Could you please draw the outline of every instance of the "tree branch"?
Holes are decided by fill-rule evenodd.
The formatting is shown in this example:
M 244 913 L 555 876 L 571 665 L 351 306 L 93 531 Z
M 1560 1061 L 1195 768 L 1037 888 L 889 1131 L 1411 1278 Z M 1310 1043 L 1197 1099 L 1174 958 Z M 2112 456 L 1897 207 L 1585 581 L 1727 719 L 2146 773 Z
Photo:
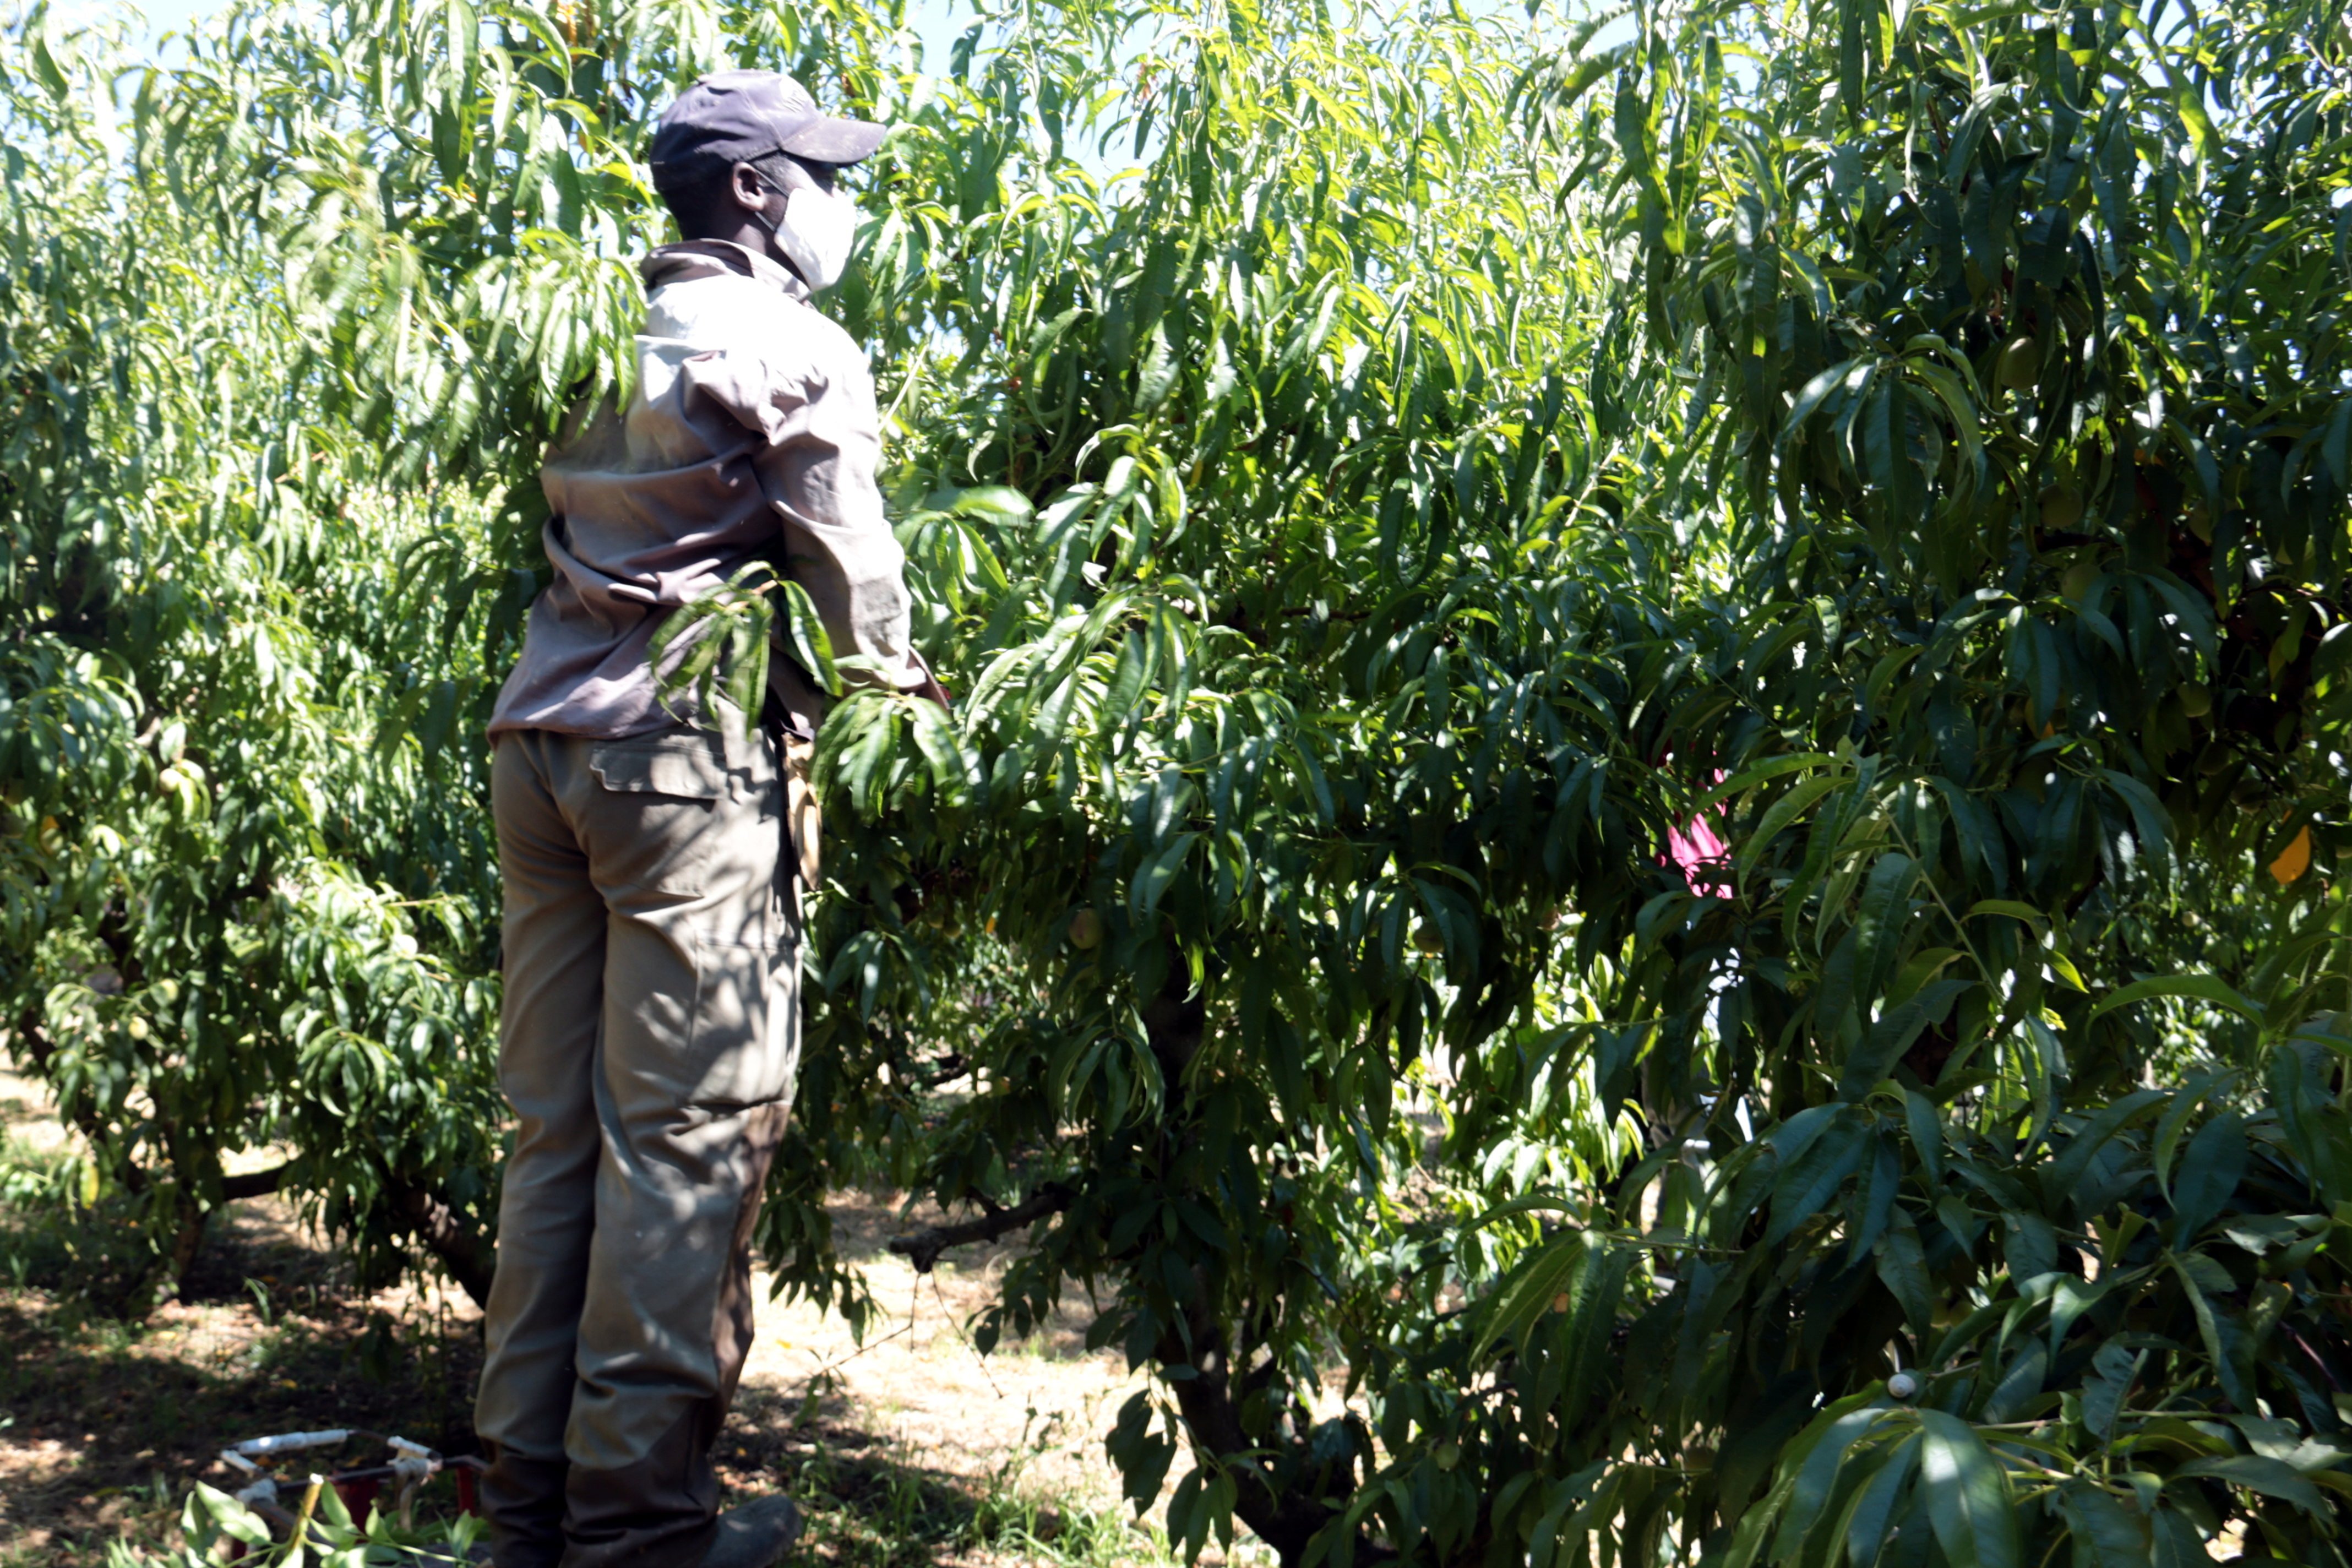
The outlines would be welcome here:
M 993 1239 L 1024 1227 L 1037 1220 L 1067 1210 L 1076 1195 L 1073 1190 L 1057 1184 L 1047 1184 L 1030 1198 L 1012 1208 L 998 1208 L 975 1220 L 927 1227 L 888 1239 L 887 1249 L 909 1258 L 919 1274 L 931 1273 L 940 1254 L 950 1247 Z
M 221 1200 L 224 1204 L 236 1202 L 276 1193 L 283 1184 L 290 1167 L 290 1161 L 261 1171 L 234 1174 L 224 1174 L 221 1180 Z
M 397 1208 L 415 1226 L 417 1237 L 478 1307 L 486 1307 L 495 1267 L 495 1247 L 483 1235 L 467 1226 L 459 1215 L 436 1192 L 395 1179 L 387 1184 Z
M 1171 1327 L 1153 1349 L 1162 1366 L 1187 1365 L 1192 1375 L 1167 1383 L 1194 1443 L 1227 1459 L 1250 1455 L 1256 1462 L 1241 1468 L 1233 1512 L 1278 1554 L 1283 1568 L 1297 1568 L 1315 1535 L 1331 1522 L 1355 1491 L 1353 1459 L 1318 1466 L 1310 1457 L 1310 1443 L 1302 1433 L 1284 1441 L 1250 1434 L 1244 1426 L 1222 1330 L 1209 1312 L 1195 1308 L 1190 1315 L 1190 1342 Z M 1360 1541 L 1354 1545 L 1358 1559 L 1379 1558 Z
M 1192 1375 L 1167 1380 L 1189 1436 L 1197 1447 L 1223 1458 L 1238 1459 L 1234 1514 L 1277 1553 L 1284 1568 L 1299 1568 L 1314 1538 L 1338 1517 L 1356 1490 L 1355 1455 L 1318 1462 L 1305 1431 L 1281 1440 L 1266 1430 L 1253 1434 L 1244 1425 L 1241 1414 L 1251 1394 L 1273 1383 L 1277 1362 L 1249 1367 L 1255 1303 L 1244 1307 L 1239 1324 L 1240 1357 L 1212 1306 L 1221 1292 L 1198 1265 L 1193 1270 L 1195 1300 L 1181 1322 L 1165 1322 L 1152 1355 L 1165 1368 L 1186 1366 Z M 1203 999 L 1188 994 L 1190 978 L 1183 965 L 1172 963 L 1160 994 L 1141 1010 L 1148 1038 L 1167 1079 L 1172 1103 L 1186 1067 L 1202 1047 L 1208 1027 Z M 1354 1540 L 1338 1549 L 1337 1559 L 1381 1560 L 1369 1541 Z

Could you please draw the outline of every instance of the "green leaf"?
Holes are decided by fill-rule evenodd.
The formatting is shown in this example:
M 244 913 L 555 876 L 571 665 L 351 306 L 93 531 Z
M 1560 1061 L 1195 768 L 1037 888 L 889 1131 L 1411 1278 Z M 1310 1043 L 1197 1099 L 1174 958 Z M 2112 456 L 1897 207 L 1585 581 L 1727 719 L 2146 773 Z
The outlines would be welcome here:
M 786 647 L 818 688 L 831 696 L 841 696 L 844 686 L 836 668 L 830 638 L 810 596 L 801 584 L 786 577 L 778 584 L 777 594 L 782 607 L 781 621 Z
M 2164 1090 L 2143 1089 L 2099 1110 L 2070 1138 L 2060 1154 L 2052 1162 L 2043 1186 L 2044 1196 L 2053 1201 L 2070 1195 L 2085 1173 L 2093 1158 L 2123 1129 L 2139 1119 L 2147 1110 L 2169 1098 Z
M 2347 1130 L 2333 1091 L 2334 1063 L 2326 1048 L 2315 1040 L 2293 1039 L 2273 1052 L 2268 1075 L 2272 1100 L 2291 1146 L 2308 1169 L 2325 1201 L 2330 1207 L 2352 1198 L 2352 1130 Z
M 1858 901 L 1853 929 L 1856 939 L 1856 983 L 1875 985 L 1890 966 L 1894 955 L 1899 951 L 1901 931 L 1908 923 L 1908 900 L 1918 878 L 1918 867 L 1911 857 L 1899 851 L 1887 851 L 1874 861 Z
M 1465 1231 L 1474 1231 L 1502 1219 L 1532 1213 L 1581 1213 L 1580 1207 L 1570 1199 L 1552 1194 L 1528 1194 L 1486 1209 L 1465 1227 Z
M 1916 1432 L 1901 1439 L 1853 1499 L 1844 1521 L 1843 1542 L 1850 1563 L 1875 1563 L 1920 1459 L 1921 1440 Z
M 1544 1313 L 1549 1312 L 1583 1263 L 1588 1246 L 1581 1233 L 1570 1232 L 1549 1241 L 1523 1263 L 1487 1304 L 1485 1322 L 1472 1349 L 1472 1363 L 1482 1363 L 1489 1347 L 1499 1340 L 1518 1341 Z
M 1782 1521 L 1775 1555 L 1782 1561 L 1790 1558 L 1821 1525 L 1834 1534 L 1841 1529 L 1843 1509 L 1824 1519 L 1852 1450 L 1887 1417 L 1885 1408 L 1866 1406 L 1841 1415 L 1821 1434 L 1794 1472 L 1795 1481 Z
M 2044 912 L 2029 904 L 2016 900 L 2001 899 L 1989 899 L 1977 900 L 1966 912 L 1966 918 L 1972 919 L 1979 915 L 2000 915 L 2023 921 L 2039 935 L 2048 928 L 2049 918 Z
M 2044 1389 L 2050 1357 L 2047 1346 L 2039 1339 L 2027 1342 L 2013 1358 L 1986 1401 L 1984 1415 L 1989 1421 L 1998 1424 L 2021 1419 L 2030 1412 Z
M 1781 1171 L 1775 1184 L 1770 1219 L 1762 1242 L 1769 1248 L 1784 1240 L 1800 1224 L 1819 1215 L 1848 1177 L 1854 1173 L 1870 1145 L 1863 1127 L 1851 1118 L 1842 1118 L 1833 1122 Z
M 193 1537 L 200 1539 L 205 1524 L 197 1518 L 201 1512 L 218 1531 L 250 1547 L 268 1549 L 272 1539 L 268 1523 L 235 1498 L 199 1481 L 183 1507 L 183 1528 Z
M 1157 1500 L 1177 1445 L 1165 1435 L 1151 1430 L 1152 1411 L 1149 1391 L 1139 1391 L 1125 1403 L 1105 1445 L 1109 1456 L 1121 1472 L 1124 1496 L 1134 1504 L 1139 1517 Z
M 1034 517 L 1033 504 L 1024 492 L 1005 486 L 983 485 L 954 490 L 943 498 L 934 498 L 932 505 L 958 516 L 981 518 L 1010 523 L 1026 522 Z
M 2233 1283 L 2227 1270 L 2211 1258 L 2199 1252 L 2165 1254 L 2188 1295 L 2205 1351 L 2226 1395 L 2242 1407 L 2251 1407 L 2253 1390 L 2253 1346 L 2243 1323 L 2229 1308 L 2227 1300 L 2216 1304 L 2214 1295 L 2231 1289 Z
M 1878 1277 L 1903 1309 L 1916 1341 L 1924 1344 L 1932 1329 L 1937 1300 L 1927 1269 L 1923 1247 L 1915 1224 L 1898 1210 L 1896 1221 L 1879 1237 L 1874 1249 Z
M 935 800 L 944 806 L 965 805 L 984 782 L 978 758 L 967 752 L 945 713 L 932 701 L 919 699 L 907 701 L 914 741 L 927 762 Z
M 1171 838 L 1145 861 L 1131 882 L 1128 900 L 1131 918 L 1138 926 L 1149 926 L 1155 917 L 1159 906 L 1201 834 L 1188 830 Z
M 1925 1028 L 1941 1022 L 1956 999 L 1977 984 L 1972 978 L 1935 981 L 1912 999 L 1894 1008 L 1875 1022 L 1848 1061 L 1837 1089 L 1841 1098 L 1853 1103 L 1864 1100 L 1887 1075 Z
M 1920 1487 L 1927 1497 L 1935 1537 L 1954 1568 L 2018 1568 L 2021 1559 L 2015 1516 L 2004 1469 L 1972 1427 L 1955 1415 L 1933 1408 L 1920 1410 L 1921 1434 Z
M 1178 380 L 1179 367 L 1160 324 L 1155 324 L 1150 335 L 1147 353 L 1138 379 L 1135 405 L 1140 412 L 1154 411 L 1164 402 Z
M 2228 1009 L 2249 1020 L 2260 1022 L 2260 1009 L 2251 1001 L 2216 977 L 2209 974 L 2187 974 L 2147 978 L 2116 988 L 2094 1005 L 2084 1018 L 2085 1025 L 2121 1006 L 2155 997 L 2180 997 L 2205 1001 Z
M 2157 1508 L 2150 1516 L 2154 1568 L 2209 1568 L 2213 1561 L 2196 1526 L 2181 1510 L 2168 1504 Z
M 2132 1385 L 2145 1363 L 2147 1352 L 2136 1355 L 2127 1347 L 2111 1341 L 2096 1351 L 2094 1359 L 2095 1376 L 2083 1385 L 2082 1405 L 2085 1427 L 2103 1442 L 2111 1437 Z
M 2189 1461 L 2173 1473 L 2172 1480 L 2210 1478 L 2285 1501 L 2318 1520 L 2329 1517 L 2329 1506 L 2318 1488 L 2283 1461 L 2257 1455 L 2235 1455 L 2223 1458 L 2201 1458 Z
M 2219 1215 L 2235 1193 L 2246 1169 L 2250 1154 L 2242 1116 L 2226 1110 L 2209 1121 L 2190 1141 L 2177 1179 L 2172 1184 L 2174 1208 L 2171 1239 L 2175 1247 L 2185 1247 Z
M 2059 1490 L 2060 1506 L 2075 1544 L 2075 1563 L 2085 1568 L 2146 1568 L 2153 1557 L 2154 1544 L 2147 1520 L 2115 1496 L 2085 1481 L 2065 1483 Z
M 1841 774 L 1828 774 L 1807 779 L 1773 802 L 1737 855 L 1737 875 L 1743 881 L 1780 832 L 1796 821 L 1807 809 L 1848 781 Z
M 1836 765 L 1838 759 L 1828 753 L 1808 752 L 1776 757 L 1741 771 L 1708 790 L 1694 804 L 1693 816 L 1704 814 L 1733 796 L 1776 778 L 1793 773 Z
M 1932 1187 L 1940 1187 L 1945 1178 L 1945 1142 L 1942 1121 L 1935 1103 L 1923 1094 L 1904 1088 L 1902 1091 L 1906 1134 L 1926 1172 Z

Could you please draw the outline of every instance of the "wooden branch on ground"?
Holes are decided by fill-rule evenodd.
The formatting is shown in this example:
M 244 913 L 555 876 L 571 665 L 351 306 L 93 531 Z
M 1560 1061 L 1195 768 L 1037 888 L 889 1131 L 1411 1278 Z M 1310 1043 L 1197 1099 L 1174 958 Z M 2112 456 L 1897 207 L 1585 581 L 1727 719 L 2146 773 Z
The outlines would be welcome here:
M 975 1220 L 927 1227 L 888 1239 L 887 1250 L 908 1258 L 919 1274 L 931 1273 L 941 1253 L 953 1247 L 991 1240 L 1023 1228 L 1039 1219 L 1066 1211 L 1075 1200 L 1076 1192 L 1058 1184 L 1048 1184 L 1023 1203 L 1009 1208 L 995 1208 Z

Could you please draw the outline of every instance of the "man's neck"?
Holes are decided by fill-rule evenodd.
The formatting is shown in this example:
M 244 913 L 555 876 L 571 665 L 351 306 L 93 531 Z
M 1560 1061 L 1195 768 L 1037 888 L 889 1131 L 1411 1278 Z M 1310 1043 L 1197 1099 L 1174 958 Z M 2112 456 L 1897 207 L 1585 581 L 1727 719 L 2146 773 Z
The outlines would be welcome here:
M 687 256 L 704 257 L 706 265 L 716 263 L 774 287 L 793 299 L 806 300 L 811 293 L 795 271 L 767 252 L 730 240 L 709 238 L 689 239 L 677 245 L 661 247 L 641 264 L 640 269 L 649 288 L 665 281 L 664 274 L 682 263 Z

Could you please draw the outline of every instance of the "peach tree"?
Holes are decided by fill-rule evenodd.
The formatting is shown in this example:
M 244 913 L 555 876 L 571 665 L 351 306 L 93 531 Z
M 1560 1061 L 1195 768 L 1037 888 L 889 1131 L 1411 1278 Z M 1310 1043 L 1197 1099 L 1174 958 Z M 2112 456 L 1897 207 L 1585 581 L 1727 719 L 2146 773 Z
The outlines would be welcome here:
M 12 161 L 9 516 L 32 563 L 100 497 L 139 497 L 184 545 L 112 572 L 98 620 L 61 586 L 16 630 L 8 764 L 13 927 L 11 1043 L 81 1116 L 92 1202 L 204 1208 L 231 1194 L 228 1152 L 289 1147 L 280 1182 L 365 1246 L 479 1279 L 499 1129 L 486 1075 L 495 966 L 476 726 L 536 574 L 537 452 L 569 402 L 622 387 L 635 299 L 625 256 L 660 237 L 636 153 L 666 91 L 719 61 L 776 65 L 900 129 L 860 179 L 872 224 L 834 310 L 872 349 L 890 416 L 893 505 L 953 712 L 866 692 L 835 707 L 819 752 L 831 825 L 808 963 L 810 1060 L 760 1236 L 780 1284 L 867 1313 L 819 1200 L 844 1183 L 917 1191 L 951 1211 L 895 1243 L 921 1267 L 982 1237 L 1028 1241 L 976 1332 L 992 1344 L 1073 1303 L 1154 1378 L 1107 1436 L 1139 1503 L 1177 1475 L 1169 1525 L 1188 1552 L 1245 1526 L 1286 1562 L 2000 1563 L 2342 1560 L 2348 1346 L 2336 1231 L 2352 1174 L 2343 1110 L 2347 698 L 2344 21 L 2327 6 L 1675 5 L 1578 17 L 1265 6 L 1007 9 L 928 61 L 894 8 L 384 4 L 259 11 L 125 87 L 127 142 L 58 123 L 84 161 Z M 263 708 L 227 663 L 240 593 L 284 616 L 303 707 Z M 45 23 L 10 32 L 11 120 L 62 115 L 75 79 Z M 178 215 L 138 285 L 71 286 L 116 260 L 104 214 L 114 192 Z M 289 931 L 302 874 L 340 879 L 309 921 L 358 956 L 327 991 Z M 89 317 L 89 296 L 155 342 L 102 380 L 83 367 L 136 333 Z M 319 519 L 309 552 L 257 547 L 278 515 Z M 222 849 L 274 823 L 266 883 Z M 202 306 L 244 358 L 166 322 Z M 756 629 L 764 602 L 742 594 L 712 610 Z

